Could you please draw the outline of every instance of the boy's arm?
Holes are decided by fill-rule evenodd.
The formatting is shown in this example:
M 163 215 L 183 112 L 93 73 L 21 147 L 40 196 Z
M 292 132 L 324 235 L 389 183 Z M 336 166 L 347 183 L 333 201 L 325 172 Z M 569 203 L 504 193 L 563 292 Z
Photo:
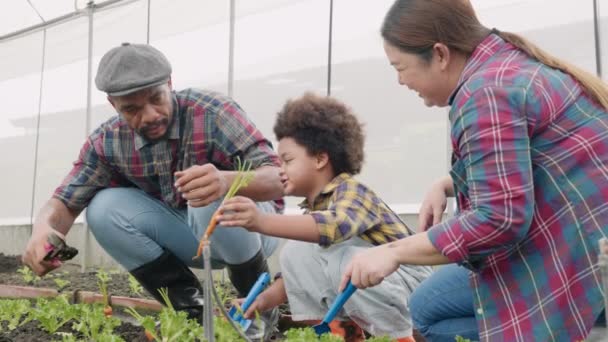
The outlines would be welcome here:
M 219 211 L 218 221 L 220 225 L 227 227 L 242 227 L 250 231 L 272 236 L 309 242 L 314 242 L 318 243 L 320 240 L 320 231 L 314 218 L 310 215 L 291 215 L 269 214 L 260 212 L 255 203 L 251 199 L 241 196 L 237 196 L 226 201 Z
M 307 214 L 299 215 L 261 214 L 260 216 L 259 227 L 256 227 L 256 231 L 262 234 L 294 240 L 318 243 L 320 239 L 320 234 L 316 222 L 312 216 Z

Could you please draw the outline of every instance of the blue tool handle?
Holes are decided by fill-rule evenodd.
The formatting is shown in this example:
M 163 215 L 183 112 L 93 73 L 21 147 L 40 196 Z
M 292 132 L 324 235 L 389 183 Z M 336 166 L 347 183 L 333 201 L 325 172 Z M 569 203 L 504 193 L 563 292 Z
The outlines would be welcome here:
M 347 300 L 348 300 L 357 288 L 349 281 L 347 287 L 342 291 L 331 306 L 329 311 L 326 314 L 323 320 L 323 323 L 327 323 L 331 322 Z
M 268 272 L 265 272 L 260 275 L 258 279 L 254 285 L 251 289 L 241 307 L 243 312 L 246 312 L 250 306 L 270 281 L 270 276 Z

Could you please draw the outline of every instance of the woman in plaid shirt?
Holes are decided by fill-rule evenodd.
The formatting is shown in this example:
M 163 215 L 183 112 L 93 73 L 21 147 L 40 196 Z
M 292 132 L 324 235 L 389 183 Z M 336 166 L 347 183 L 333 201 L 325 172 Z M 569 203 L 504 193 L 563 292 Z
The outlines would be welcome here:
M 398 72 L 399 83 L 417 92 L 428 106 L 448 106 L 453 150 L 451 177 L 438 182 L 424 201 L 420 215 L 421 232 L 401 240 L 367 250 L 354 257 L 343 276 L 343 284 L 350 278 L 357 287 L 364 288 L 377 285 L 402 264 L 434 265 L 456 263 L 461 266 L 444 266 L 420 286 L 411 298 L 410 307 L 415 325 L 431 341 L 453 341 L 456 335 L 484 341 L 577 341 L 585 338 L 603 309 L 601 279 L 597 263 L 598 241 L 608 230 L 608 89 L 599 79 L 546 53 L 518 35 L 489 29 L 480 24 L 467 0 L 398 0 L 388 12 L 381 30 L 388 59 Z M 457 197 L 458 213 L 444 222 L 439 222 L 449 195 Z

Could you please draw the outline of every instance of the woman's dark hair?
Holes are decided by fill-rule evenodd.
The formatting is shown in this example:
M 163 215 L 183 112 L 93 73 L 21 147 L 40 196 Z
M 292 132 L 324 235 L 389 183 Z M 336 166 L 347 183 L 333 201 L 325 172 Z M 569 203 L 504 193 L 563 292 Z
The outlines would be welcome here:
M 321 153 L 327 153 L 335 175 L 345 172 L 353 175 L 361 172 L 364 156 L 364 137 L 362 126 L 348 107 L 334 98 L 307 93 L 300 98 L 289 100 L 279 112 L 273 129 L 278 141 L 284 138 L 293 138 L 297 143 L 305 148 L 310 155 L 317 155 Z
M 432 55 L 432 47 L 437 43 L 442 43 L 452 50 L 457 51 L 469 56 L 486 36 L 491 32 L 498 34 L 501 38 L 510 43 L 547 66 L 560 70 L 574 77 L 582 86 L 588 94 L 606 109 L 608 109 L 608 86 L 595 76 L 569 63 L 563 61 L 544 51 L 534 44 L 517 34 L 488 29 L 479 22 L 469 0 L 397 0 L 388 11 L 381 28 L 381 34 L 386 42 L 404 52 L 416 54 L 428 62 Z

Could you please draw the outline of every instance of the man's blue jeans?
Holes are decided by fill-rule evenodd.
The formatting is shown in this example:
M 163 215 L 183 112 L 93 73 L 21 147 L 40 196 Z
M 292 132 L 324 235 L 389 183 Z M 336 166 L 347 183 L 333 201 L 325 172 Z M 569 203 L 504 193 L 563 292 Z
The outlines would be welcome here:
M 155 260 L 163 253 L 163 249 L 169 250 L 190 267 L 203 268 L 203 259 L 191 260 L 196 253 L 199 239 L 205 231 L 212 215 L 219 206 L 220 200 L 201 208 L 174 209 L 136 188 L 108 188 L 97 193 L 87 208 L 87 223 L 98 242 L 113 258 L 129 271 Z M 271 256 L 278 244 L 278 239 L 249 232 L 243 228 L 227 227 L 218 226 L 211 237 L 211 256 L 214 267 L 220 268 L 226 265 L 236 265 L 244 263 L 254 257 L 261 249 L 266 257 Z M 264 212 L 274 212 L 274 208 L 270 202 L 258 203 L 258 208 Z
M 469 281 L 469 270 L 453 264 L 442 266 L 416 288 L 410 298 L 409 306 L 414 326 L 429 342 L 442 341 L 455 342 L 455 335 L 475 341 L 479 341 L 478 328 L 474 313 L 473 296 Z

